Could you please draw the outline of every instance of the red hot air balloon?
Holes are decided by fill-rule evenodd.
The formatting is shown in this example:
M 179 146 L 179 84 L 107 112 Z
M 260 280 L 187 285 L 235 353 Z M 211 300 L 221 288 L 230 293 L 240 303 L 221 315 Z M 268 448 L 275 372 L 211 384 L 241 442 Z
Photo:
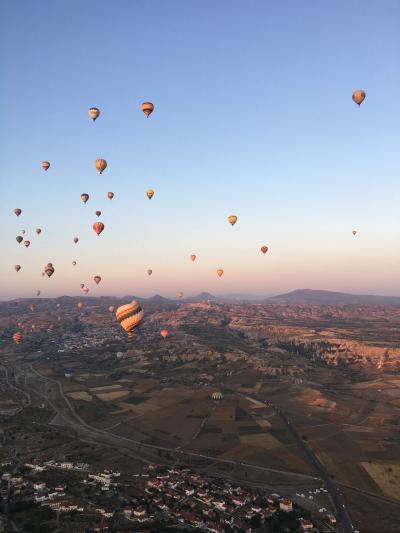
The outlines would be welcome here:
M 168 335 L 169 334 L 168 330 L 164 329 L 163 328 L 160 332 L 160 335 L 165 339 Z
M 93 229 L 98 236 L 103 232 L 105 226 L 104 225 L 102 222 L 95 222 L 93 225 Z
M 20 344 L 22 342 L 23 338 L 21 332 L 17 332 L 13 334 L 12 338 L 15 344 Z
M 81 290 L 85 293 L 83 294 L 88 294 L 89 290 L 89 288 L 85 287 Z
M 25 247 L 29 247 L 30 245 L 30 241 L 29 240 L 25 240 L 27 241 L 23 241 L 25 242 L 23 243 Z

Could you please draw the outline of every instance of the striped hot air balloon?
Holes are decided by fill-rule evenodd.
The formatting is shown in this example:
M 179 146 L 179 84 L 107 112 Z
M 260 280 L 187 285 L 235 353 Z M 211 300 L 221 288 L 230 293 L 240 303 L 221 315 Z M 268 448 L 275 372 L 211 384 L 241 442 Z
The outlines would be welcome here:
M 126 333 L 127 333 L 129 338 L 133 337 L 134 331 L 139 325 L 143 319 L 144 313 L 141 307 L 136 300 L 132 300 L 131 304 L 126 304 L 119 307 L 116 312 L 116 318 Z
M 98 236 L 101 234 L 104 229 L 105 226 L 104 225 L 102 222 L 95 222 L 93 225 L 93 229 Z
M 22 342 L 23 338 L 21 332 L 17 332 L 13 334 L 12 338 L 15 344 L 20 344 Z
M 46 161 L 44 161 L 41 164 L 41 168 L 42 166 L 43 170 L 47 171 L 48 170 L 50 166 L 50 162 Z
M 95 166 L 97 170 L 98 170 L 100 174 L 107 168 L 107 161 L 104 159 L 96 159 L 95 162 Z
M 143 112 L 146 116 L 148 118 L 151 113 L 152 113 L 154 109 L 154 105 L 150 102 L 144 102 L 143 104 L 142 102 L 141 108 Z
M 98 118 L 100 114 L 100 110 L 99 109 L 95 107 L 91 107 L 88 111 L 88 114 L 90 118 L 94 121 Z

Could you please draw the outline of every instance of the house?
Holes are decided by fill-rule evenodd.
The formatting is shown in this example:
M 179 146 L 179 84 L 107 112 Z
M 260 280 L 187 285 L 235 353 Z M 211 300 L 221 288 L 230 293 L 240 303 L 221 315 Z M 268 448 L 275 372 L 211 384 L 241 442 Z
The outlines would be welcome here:
M 146 515 L 147 514 L 145 509 L 141 506 L 138 506 L 134 511 L 134 516 L 137 518 L 144 518 Z
M 129 519 L 130 518 L 131 518 L 133 512 L 133 508 L 130 507 L 128 508 L 123 509 L 123 513 L 124 517 Z
M 314 526 L 312 522 L 308 520 L 301 518 L 299 519 L 301 531 L 312 531 L 314 528 Z
M 34 490 L 39 492 L 45 490 L 46 488 L 46 483 L 44 482 L 37 482 L 39 483 L 34 483 L 33 486 Z
M 287 512 L 291 512 L 293 509 L 293 505 L 292 501 L 284 498 L 282 498 L 279 502 L 279 507 L 281 511 Z
M 247 501 L 246 498 L 245 498 L 241 496 L 232 496 L 231 500 L 233 504 L 234 504 L 237 506 L 241 506 L 245 505 Z

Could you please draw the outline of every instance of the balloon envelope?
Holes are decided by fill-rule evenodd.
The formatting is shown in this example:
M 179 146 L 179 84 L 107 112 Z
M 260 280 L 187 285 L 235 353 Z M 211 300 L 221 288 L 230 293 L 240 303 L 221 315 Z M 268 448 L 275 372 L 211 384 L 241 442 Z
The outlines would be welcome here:
M 231 216 L 228 216 L 228 220 L 231 225 L 234 226 L 237 221 L 237 216 L 233 215 L 229 215 Z
M 261 250 L 264 255 L 268 250 L 268 246 L 261 246 Z
M 101 222 L 95 222 L 93 225 L 93 229 L 98 236 L 101 234 L 104 229 L 104 224 Z
M 82 193 L 80 197 L 82 201 L 86 204 L 86 203 L 89 199 L 89 194 L 85 193 Z
M 149 188 L 146 192 L 147 197 L 151 200 L 154 195 L 154 190 L 150 189 Z
M 110 200 L 113 199 L 114 195 L 114 193 L 110 191 L 110 192 L 107 193 L 108 200 L 109 198 Z
M 132 300 L 132 302 L 128 304 L 123 305 L 118 308 L 116 312 L 116 318 L 124 330 L 128 335 L 128 337 L 132 337 L 134 331 L 139 325 L 143 319 L 144 314 L 142 309 L 136 300 Z
M 224 272 L 224 271 L 223 269 L 217 269 L 217 273 L 220 278 L 223 274 Z
M 88 111 L 88 114 L 90 118 L 94 121 L 98 118 L 100 114 L 100 110 L 99 109 L 95 107 L 91 107 Z
M 20 215 L 22 212 L 23 211 L 19 208 L 15 208 L 14 210 L 14 214 L 15 212 L 16 216 L 20 216 Z
M 143 112 L 148 118 L 151 113 L 152 113 L 154 109 L 154 105 L 150 102 L 144 102 L 143 104 L 142 102 L 141 108 Z
M 364 100 L 366 96 L 366 93 L 362 90 L 357 90 L 353 92 L 352 97 L 353 100 L 359 107 L 361 104 Z
M 47 161 L 43 161 L 41 164 L 41 166 L 43 169 L 43 170 L 47 171 L 49 169 L 50 165 L 51 164 Z
M 104 159 L 96 159 L 95 162 L 95 166 L 97 170 L 98 170 L 100 174 L 106 169 L 107 165 L 107 161 Z
M 191 254 L 193 255 L 190 255 L 190 258 L 193 263 L 195 261 L 197 256 L 195 254 Z

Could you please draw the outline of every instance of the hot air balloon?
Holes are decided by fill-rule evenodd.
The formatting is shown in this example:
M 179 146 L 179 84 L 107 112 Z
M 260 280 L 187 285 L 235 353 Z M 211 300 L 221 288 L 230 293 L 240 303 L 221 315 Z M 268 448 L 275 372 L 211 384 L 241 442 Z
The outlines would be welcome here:
M 80 301 L 77 305 L 77 306 L 79 309 L 83 307 L 83 303 L 81 302 Z
M 58 304 L 57 302 L 56 307 L 58 310 L 61 306 L 61 304 L 59 303 Z
M 18 236 L 17 235 L 16 240 L 19 244 L 23 241 L 23 237 L 22 236 Z
M 231 216 L 228 216 L 228 220 L 231 225 L 234 226 L 237 221 L 237 216 L 233 215 L 229 215 Z
M 191 254 L 193 255 L 190 255 L 190 258 L 193 263 L 195 261 L 197 256 L 195 254 Z
M 19 265 L 15 265 L 14 268 L 16 271 L 17 273 L 21 268 L 21 266 Z
M 358 233 L 357 232 L 356 230 L 353 230 L 352 233 L 354 236 Z
M 168 330 L 164 329 L 163 328 L 160 332 L 160 335 L 165 339 L 168 335 L 169 334 Z
M 42 278 L 43 277 L 45 276 L 45 272 L 43 271 L 41 274 Z
M 95 166 L 97 170 L 98 170 L 100 174 L 106 169 L 107 165 L 107 161 L 104 159 L 96 159 L 95 162 Z
M 35 311 L 36 307 L 36 305 L 32 303 L 32 304 L 29 305 L 29 307 L 32 312 Z
M 353 92 L 352 97 L 353 100 L 359 107 L 361 104 L 364 100 L 366 96 L 366 93 L 362 90 L 357 90 Z
M 101 281 L 101 277 L 97 275 L 95 276 L 93 277 L 95 278 L 93 278 L 96 284 L 98 285 Z
M 40 290 L 37 290 L 36 295 L 39 296 L 40 296 L 41 292 Z
M 72 265 L 75 266 L 76 266 L 77 262 L 76 261 L 72 261 Z
M 82 289 L 86 286 L 82 283 L 80 285 L 81 290 Z
M 45 268 L 44 271 L 47 275 L 49 277 L 51 277 L 53 275 L 54 271 L 54 267 L 53 267 L 52 263 L 48 263 Z
M 23 244 L 24 244 L 25 247 L 29 247 L 30 245 L 30 241 L 29 240 L 25 240 Z
M 151 113 L 152 113 L 154 109 L 154 105 L 150 102 L 144 102 L 143 104 L 142 102 L 141 108 L 143 112 L 148 118 Z
M 26 234 L 26 230 L 22 229 L 24 230 L 21 230 L 21 232 L 24 236 Z
M 83 291 L 85 295 L 88 294 L 89 290 L 89 288 L 85 287 L 81 290 Z
M 147 197 L 151 200 L 154 195 L 154 190 L 150 189 L 149 188 L 146 192 Z
M 43 170 L 47 171 L 49 169 L 50 165 L 51 164 L 47 161 L 43 161 L 41 164 L 41 166 L 43 169 Z
M 224 271 L 223 269 L 217 269 L 217 273 L 220 278 L 223 274 L 224 272 Z
M 89 117 L 94 121 L 98 118 L 100 114 L 100 110 L 99 109 L 95 107 L 91 107 L 88 111 Z
M 37 227 L 36 232 L 38 235 L 41 234 L 41 230 L 42 231 L 39 227 L 38 229 Z
M 69 368 L 64 371 L 64 375 L 67 379 L 71 379 L 74 375 L 75 373 L 75 369 L 71 368 Z
M 268 246 L 264 246 L 266 245 L 262 246 L 261 245 L 261 250 L 264 255 L 268 250 Z
M 85 193 L 82 193 L 80 196 L 81 200 L 86 204 L 89 199 L 89 194 Z
M 13 334 L 12 338 L 15 344 L 20 344 L 22 342 L 23 338 L 22 334 L 19 332 L 17 332 Z
M 148 275 L 151 276 L 153 271 L 151 270 L 153 269 L 148 269 L 147 272 Z
M 101 211 L 97 210 L 95 213 L 98 218 L 101 214 Z
M 75 237 L 73 240 L 75 244 L 78 243 L 79 239 L 78 237 Z
M 116 312 L 116 318 L 122 327 L 128 335 L 129 338 L 133 337 L 134 331 L 139 325 L 143 319 L 144 314 L 142 309 L 138 302 L 134 300 L 130 304 L 126 304 L 119 307 Z
M 177 295 L 178 298 L 182 298 L 184 295 L 185 294 L 181 291 L 179 291 L 178 290 Z
M 15 208 L 14 211 L 15 214 L 18 218 L 22 212 L 23 211 L 19 208 Z
M 100 236 L 100 235 L 104 229 L 104 224 L 101 222 L 95 222 L 93 225 L 93 229 L 98 236 Z
M 113 306 L 109 306 L 108 311 L 109 309 L 110 314 L 111 313 L 114 311 L 115 307 Z
M 108 200 L 109 198 L 110 200 L 113 199 L 114 195 L 114 193 L 110 191 L 110 192 L 107 193 Z

